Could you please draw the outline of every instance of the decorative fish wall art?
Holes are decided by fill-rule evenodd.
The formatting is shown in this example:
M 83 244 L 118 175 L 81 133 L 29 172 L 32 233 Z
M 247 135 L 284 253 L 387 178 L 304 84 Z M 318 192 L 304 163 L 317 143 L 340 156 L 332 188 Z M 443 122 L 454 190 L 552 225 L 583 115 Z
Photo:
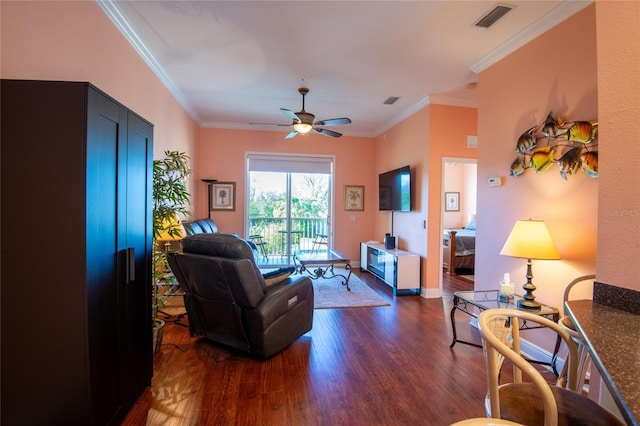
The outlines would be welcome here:
M 595 179 L 598 175 L 598 161 L 597 142 L 598 120 L 566 122 L 558 115 L 555 119 L 550 111 L 545 120 L 524 132 L 517 140 L 516 147 L 517 156 L 511 165 L 510 175 L 516 177 L 521 175 L 528 169 L 532 169 L 536 172 L 541 172 L 549 169 L 556 164 L 560 174 L 563 179 L 567 180 L 568 176 L 573 175 L 582 170 Z

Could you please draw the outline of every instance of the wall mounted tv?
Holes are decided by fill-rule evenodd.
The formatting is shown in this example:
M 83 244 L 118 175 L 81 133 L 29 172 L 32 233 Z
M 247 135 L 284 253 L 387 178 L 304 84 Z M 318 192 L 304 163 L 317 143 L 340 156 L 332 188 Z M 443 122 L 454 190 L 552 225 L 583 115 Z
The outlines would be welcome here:
M 411 197 L 411 179 L 410 168 L 408 165 L 403 167 L 383 173 L 379 174 L 379 211 L 411 211 L 412 202 Z

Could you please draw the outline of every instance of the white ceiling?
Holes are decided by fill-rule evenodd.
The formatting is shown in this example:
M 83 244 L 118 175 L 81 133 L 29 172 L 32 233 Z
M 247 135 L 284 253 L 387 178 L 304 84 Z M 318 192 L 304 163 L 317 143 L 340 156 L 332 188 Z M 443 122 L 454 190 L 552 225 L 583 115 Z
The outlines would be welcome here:
M 214 127 L 279 131 L 286 135 L 290 128 L 257 126 L 249 123 L 291 123 L 279 108 L 301 111 L 301 101 L 297 88 L 303 84 L 310 89 L 304 108 L 320 119 L 350 117 L 353 123 L 329 128 L 347 135 L 374 137 L 432 102 L 464 106 L 476 106 L 475 90 L 465 89 L 466 84 L 477 81 L 477 73 L 587 6 L 591 1 L 506 1 L 514 8 L 489 29 L 473 26 L 476 21 L 498 4 L 494 1 L 129 1 L 96 0 L 191 116 L 203 127 Z M 382 104 L 390 95 L 401 98 L 393 105 Z M 539 57 L 532 65 L 544 62 Z

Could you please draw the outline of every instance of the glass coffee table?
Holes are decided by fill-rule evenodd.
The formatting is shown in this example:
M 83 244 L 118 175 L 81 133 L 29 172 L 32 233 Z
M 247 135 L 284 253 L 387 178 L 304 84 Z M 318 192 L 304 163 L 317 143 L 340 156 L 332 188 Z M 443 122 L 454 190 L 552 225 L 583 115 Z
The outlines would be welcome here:
M 531 310 L 517 307 L 517 302 L 523 297 L 516 295 L 510 301 L 500 301 L 498 290 L 485 290 L 481 291 L 463 291 L 455 292 L 453 296 L 453 306 L 451 310 L 450 316 L 453 338 L 450 348 L 453 348 L 456 343 L 460 343 L 482 348 L 482 345 L 458 339 L 456 331 L 455 314 L 458 310 L 476 319 L 482 311 L 493 308 L 504 308 L 521 310 L 534 313 L 552 320 L 557 323 L 560 317 L 559 310 L 554 307 L 543 305 L 537 310 Z M 556 364 L 561 338 L 558 336 L 550 362 L 531 360 L 530 361 L 536 363 L 551 366 L 555 375 L 558 376 Z M 526 321 L 523 321 L 519 329 L 524 330 L 542 328 L 542 326 L 529 326 Z
M 351 270 L 350 259 L 336 250 L 329 249 L 327 250 L 299 250 L 295 251 L 293 259 L 297 272 L 301 274 L 305 272 L 313 279 L 317 279 L 321 278 L 328 279 L 339 276 L 344 279 L 341 284 L 346 286 L 347 290 L 351 291 L 349 284 L 349 279 L 351 275 Z M 342 265 L 343 263 L 346 274 L 336 273 L 334 269 L 334 265 Z

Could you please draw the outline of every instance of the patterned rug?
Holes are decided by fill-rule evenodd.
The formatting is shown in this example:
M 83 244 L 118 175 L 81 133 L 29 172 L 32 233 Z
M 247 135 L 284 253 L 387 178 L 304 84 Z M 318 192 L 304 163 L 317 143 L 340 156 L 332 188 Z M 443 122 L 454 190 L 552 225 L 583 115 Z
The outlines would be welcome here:
M 380 306 L 390 306 L 387 302 L 373 290 L 369 287 L 354 274 L 352 274 L 349 280 L 349 286 L 352 291 L 347 290 L 346 286 L 342 285 L 343 278 L 339 276 L 328 279 L 321 278 L 312 280 L 314 289 L 314 309 L 338 308 L 357 307 Z
M 314 308 L 319 309 L 376 306 L 388 306 L 391 304 L 387 302 L 357 276 L 353 273 L 349 279 L 350 293 L 342 284 L 343 278 L 339 276 L 328 279 L 323 278 L 312 280 L 314 291 Z M 169 320 L 174 319 L 178 319 L 182 316 L 186 317 L 186 313 L 182 295 L 169 298 L 161 309 L 159 318 Z M 336 268 L 336 273 L 347 275 L 343 268 Z

